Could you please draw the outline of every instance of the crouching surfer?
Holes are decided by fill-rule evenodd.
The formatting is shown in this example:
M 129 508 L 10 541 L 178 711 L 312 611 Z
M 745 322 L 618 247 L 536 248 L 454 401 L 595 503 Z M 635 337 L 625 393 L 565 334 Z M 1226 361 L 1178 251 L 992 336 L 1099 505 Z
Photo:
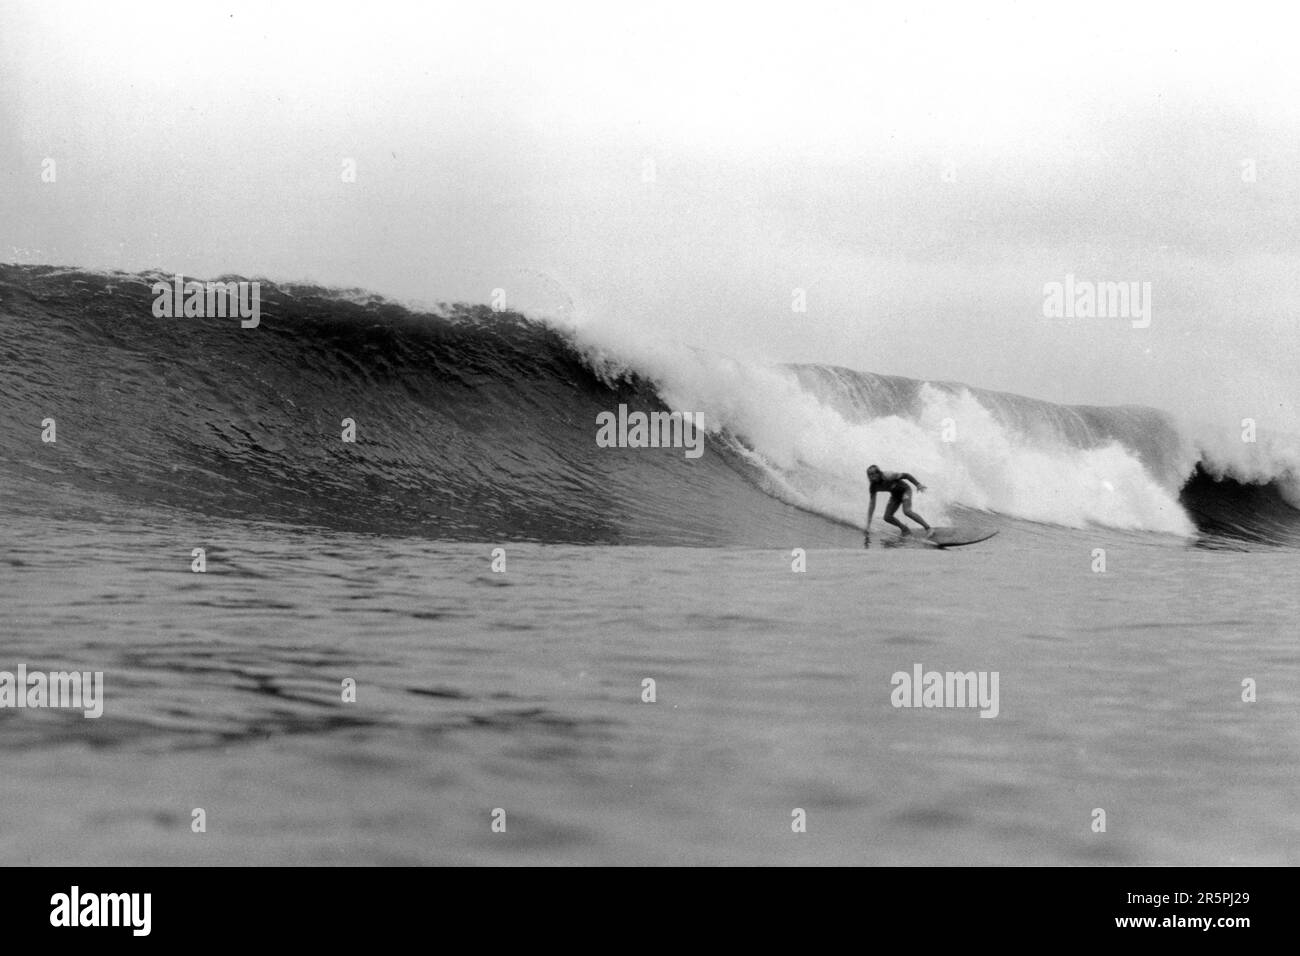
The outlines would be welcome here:
M 926 487 L 908 473 L 883 472 L 879 467 L 873 464 L 867 470 L 867 475 L 870 481 L 870 499 L 866 531 L 868 539 L 875 509 L 877 493 L 884 492 L 889 494 L 890 499 L 883 516 L 885 521 L 897 527 L 902 535 L 910 535 L 910 530 L 895 516 L 897 511 L 901 507 L 905 516 L 928 531 L 932 528 L 924 519 L 912 510 L 912 489 L 908 483 L 915 485 L 917 491 L 924 491 Z

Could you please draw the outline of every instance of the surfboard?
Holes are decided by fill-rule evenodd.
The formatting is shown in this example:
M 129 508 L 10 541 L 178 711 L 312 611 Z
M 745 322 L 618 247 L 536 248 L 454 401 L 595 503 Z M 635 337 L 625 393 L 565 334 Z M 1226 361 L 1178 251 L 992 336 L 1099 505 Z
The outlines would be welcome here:
M 920 542 L 938 548 L 958 547 L 982 542 L 998 534 L 998 530 L 994 529 L 949 527 L 931 529 L 929 533 L 921 535 L 916 535 Z
M 878 540 L 878 546 L 889 548 L 931 548 L 944 549 L 974 544 L 985 541 L 998 534 L 998 530 L 978 527 L 944 527 L 933 529 L 929 532 L 915 531 L 906 535 L 887 536 Z M 872 537 L 868 535 L 864 544 L 871 548 Z

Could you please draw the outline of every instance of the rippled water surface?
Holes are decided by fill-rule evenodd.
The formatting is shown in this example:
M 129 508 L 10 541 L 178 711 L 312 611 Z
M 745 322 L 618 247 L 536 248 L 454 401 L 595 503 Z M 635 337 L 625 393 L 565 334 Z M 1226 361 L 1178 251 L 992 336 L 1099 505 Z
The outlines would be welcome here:
M 106 712 L 97 721 L 69 711 L 0 710 L 0 862 L 11 864 L 1003 863 L 1108 864 L 1300 863 L 1296 553 L 1202 550 L 1173 540 L 1009 526 L 993 541 L 965 550 L 871 547 L 849 537 L 770 550 L 505 545 L 506 572 L 491 571 L 493 542 L 445 544 L 163 516 L 68 513 L 11 520 L 0 573 L 0 668 L 103 670 Z M 927 669 L 998 671 L 1000 715 L 984 720 L 973 710 L 897 709 L 890 705 L 891 675 L 919 663 Z M 192 547 L 207 547 L 207 573 L 190 571 Z M 806 573 L 792 572 L 792 547 L 808 548 Z M 1244 678 L 1258 682 L 1258 702 L 1241 702 Z M 807 811 L 807 833 L 791 832 L 793 809 Z M 192 809 L 206 811 L 207 832 L 191 833 Z M 1107 811 L 1107 832 L 1091 832 L 1094 807 Z M 1092 572 L 1096 547 L 1106 548 L 1107 573 Z M 505 810 L 506 833 L 491 832 L 493 809 Z M 343 679 L 356 680 L 356 703 L 342 701 Z M 655 680 L 656 702 L 641 702 L 645 679 Z

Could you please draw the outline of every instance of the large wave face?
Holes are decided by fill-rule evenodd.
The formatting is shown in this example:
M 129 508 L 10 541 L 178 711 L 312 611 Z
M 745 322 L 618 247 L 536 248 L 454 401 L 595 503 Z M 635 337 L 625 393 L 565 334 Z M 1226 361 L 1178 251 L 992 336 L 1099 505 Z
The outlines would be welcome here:
M 1067 407 L 948 383 L 924 382 L 818 365 L 764 366 L 664 344 L 634 346 L 480 307 L 453 306 L 417 312 L 365 293 L 261 282 L 261 325 L 245 330 L 235 318 L 155 318 L 153 284 L 169 276 L 89 273 L 48 267 L 0 266 L 1 446 L 10 508 L 72 496 L 307 526 L 448 540 L 762 545 L 834 539 L 835 525 L 861 527 L 865 516 L 867 464 L 910 471 L 931 487 L 917 505 L 934 522 L 971 509 L 1070 527 L 1097 525 L 1178 535 L 1202 533 L 1239 540 L 1295 544 L 1298 512 L 1286 501 L 1289 464 L 1244 480 L 1198 461 L 1199 452 L 1164 413 L 1144 408 Z M 698 412 L 708 433 L 704 455 L 689 458 L 682 448 L 601 447 L 596 440 L 598 415 L 628 410 Z M 57 442 L 42 442 L 42 421 L 55 420 Z M 344 419 L 355 422 L 356 442 L 343 441 Z

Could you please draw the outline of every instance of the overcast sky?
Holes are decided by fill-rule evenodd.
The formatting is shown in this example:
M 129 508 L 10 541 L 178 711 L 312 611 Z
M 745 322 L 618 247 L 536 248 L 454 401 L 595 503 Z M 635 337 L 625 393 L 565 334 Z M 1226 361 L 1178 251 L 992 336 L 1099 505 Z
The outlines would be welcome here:
M 499 286 L 512 306 L 574 310 L 581 320 L 765 359 L 828 361 L 881 372 L 961 380 L 1057 400 L 1195 406 L 1202 414 L 1294 421 L 1300 403 L 1296 225 L 1300 220 L 1300 79 L 1287 7 L 1070 4 L 1048 12 L 1038 4 L 416 4 L 78 4 L 0 0 L 0 260 L 210 274 L 229 272 L 367 288 L 403 299 L 486 301 Z M 1153 324 L 1042 317 L 1043 286 L 1070 273 L 1083 280 L 1152 282 Z M 807 312 L 791 312 L 794 289 L 806 290 Z

